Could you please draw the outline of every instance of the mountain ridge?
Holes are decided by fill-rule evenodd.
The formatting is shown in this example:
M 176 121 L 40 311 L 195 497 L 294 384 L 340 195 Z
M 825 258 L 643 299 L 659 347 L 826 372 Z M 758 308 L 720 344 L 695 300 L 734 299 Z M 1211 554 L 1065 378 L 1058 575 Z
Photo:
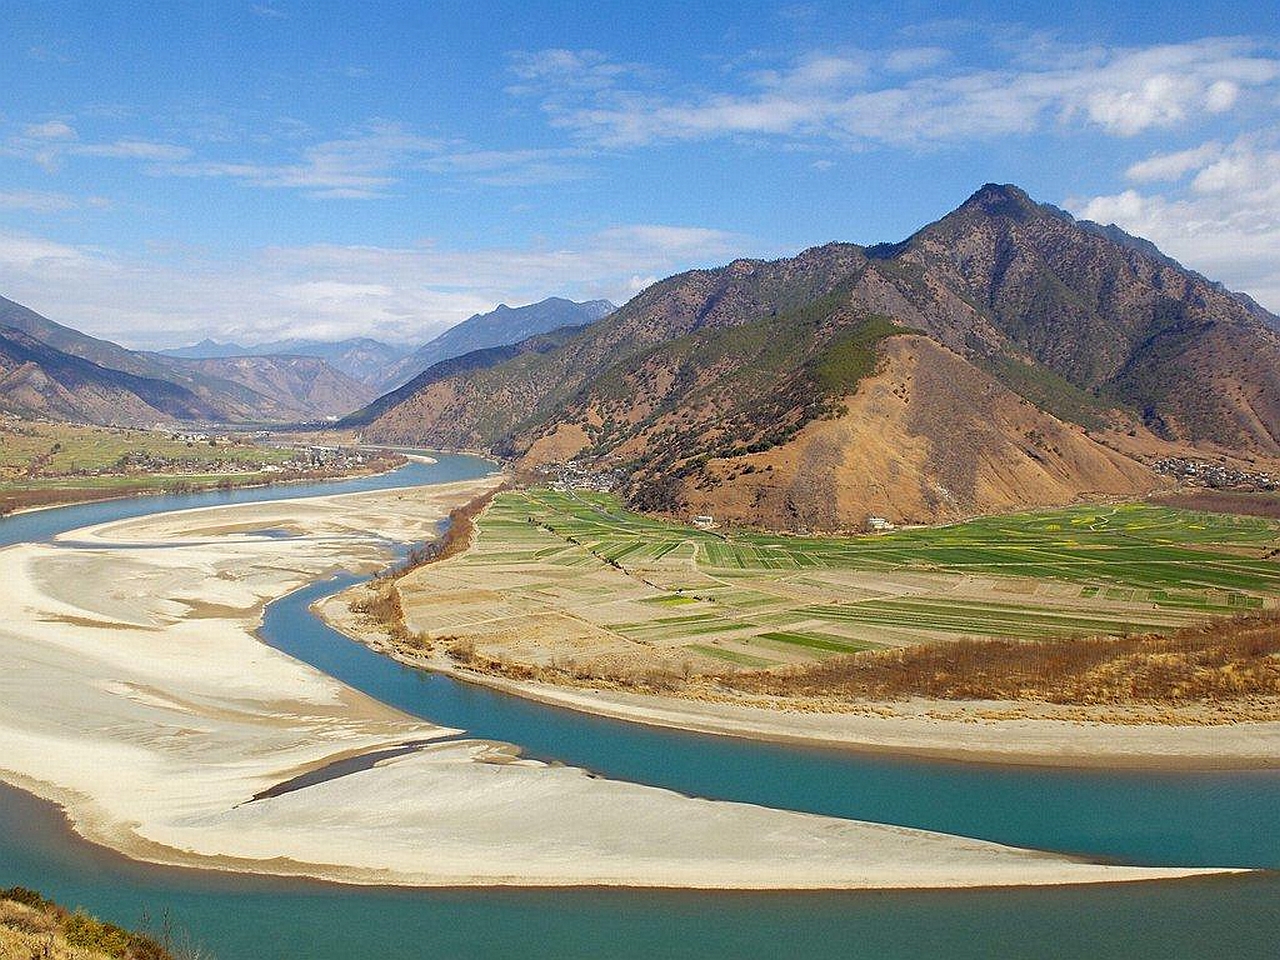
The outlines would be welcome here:
M 594 300 L 578 302 L 559 297 L 547 297 L 540 301 L 517 307 L 509 307 L 503 302 L 489 312 L 476 314 L 446 330 L 389 367 L 384 376 L 384 383 L 391 388 L 397 388 L 437 363 L 477 350 L 508 345 L 559 329 L 587 325 L 617 309 L 609 300 Z
M 290 338 L 249 346 L 233 342 L 218 342 L 208 338 L 196 344 L 156 351 L 159 355 L 179 359 L 199 360 L 273 356 L 282 357 L 311 357 L 323 360 L 336 370 L 371 388 L 381 387 L 386 382 L 386 369 L 406 356 L 411 350 L 368 337 L 355 337 L 335 341 L 301 338 Z
M 1049 504 L 1089 493 L 1105 475 L 1108 495 L 1142 494 L 1157 481 L 1140 460 L 1150 452 L 1191 446 L 1212 454 L 1280 460 L 1280 339 L 1240 298 L 1166 256 L 1148 242 L 1037 203 L 1015 185 L 985 184 L 954 210 L 898 242 L 871 246 L 830 242 L 775 261 L 737 260 L 716 269 L 689 271 L 657 282 L 610 315 L 546 350 L 513 349 L 514 355 L 474 359 L 459 370 L 426 371 L 421 387 L 379 407 L 364 432 L 372 439 L 485 448 L 531 466 L 571 459 L 599 467 L 620 466 L 628 478 L 624 491 L 638 506 L 674 513 L 714 508 L 740 522 L 792 525 L 822 493 L 768 488 L 760 474 L 777 474 L 792 447 L 856 410 L 873 417 L 858 391 L 887 373 L 910 409 L 897 418 L 898 444 L 919 449 L 911 458 L 885 457 L 859 484 L 886 491 L 941 469 L 944 448 L 972 432 L 975 458 L 991 476 L 971 476 L 946 496 L 917 496 L 897 519 L 940 520 L 1011 504 Z M 918 410 L 942 411 L 949 384 L 930 375 L 931 365 L 945 367 L 1003 410 L 997 432 L 976 430 L 977 414 L 954 426 L 957 438 L 931 428 Z M 826 519 L 834 526 L 855 526 L 876 503 L 864 497 Z M 856 442 L 825 457 L 847 474 L 857 471 Z M 1016 414 L 1024 403 L 1049 419 Z

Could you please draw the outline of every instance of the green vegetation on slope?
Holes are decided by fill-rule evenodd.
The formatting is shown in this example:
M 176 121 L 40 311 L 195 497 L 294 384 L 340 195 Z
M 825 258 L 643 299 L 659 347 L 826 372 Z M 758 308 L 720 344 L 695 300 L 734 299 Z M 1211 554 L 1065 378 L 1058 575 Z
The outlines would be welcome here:
M 983 364 L 989 373 L 1011 390 L 1061 420 L 1078 424 L 1089 429 L 1102 429 L 1106 424 L 1107 414 L 1115 405 L 1077 386 L 1048 367 L 1029 364 L 1010 356 L 996 355 L 986 359 Z

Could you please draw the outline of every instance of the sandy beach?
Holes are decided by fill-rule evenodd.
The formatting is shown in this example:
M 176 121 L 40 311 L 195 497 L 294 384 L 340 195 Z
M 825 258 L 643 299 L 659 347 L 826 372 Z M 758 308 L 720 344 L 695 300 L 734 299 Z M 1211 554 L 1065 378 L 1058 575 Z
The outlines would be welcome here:
M 509 747 L 471 740 L 435 741 L 454 733 L 408 717 L 263 644 L 254 634 L 265 603 L 336 567 L 371 569 L 387 560 L 386 542 L 423 539 L 446 513 L 486 487 L 481 482 L 195 510 L 109 523 L 64 534 L 55 544 L 23 544 L 0 550 L 0 653 L 8 667 L 0 681 L 0 777 L 63 806 L 75 830 L 90 839 L 143 860 L 359 882 L 425 885 L 616 885 L 735 888 L 935 887 L 1079 883 L 1156 879 L 1219 871 L 1103 865 L 935 833 L 684 797 L 668 791 L 593 777 L 581 770 L 518 759 Z M 426 746 L 341 777 L 250 803 L 252 797 L 310 770 L 407 743 Z

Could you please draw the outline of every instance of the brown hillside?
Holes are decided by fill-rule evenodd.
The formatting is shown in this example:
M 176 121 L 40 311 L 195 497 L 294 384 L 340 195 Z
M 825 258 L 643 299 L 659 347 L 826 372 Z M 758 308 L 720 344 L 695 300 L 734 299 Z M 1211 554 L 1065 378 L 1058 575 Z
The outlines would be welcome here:
M 1122 496 L 1143 494 L 1159 486 L 1157 478 L 1139 463 L 1094 441 L 1080 428 L 1046 414 L 946 348 L 923 336 L 904 336 L 885 341 L 881 369 L 846 400 L 846 413 L 836 418 L 811 422 L 789 443 L 758 454 L 710 462 L 705 481 L 685 481 L 681 493 L 690 510 L 733 521 L 781 528 L 826 530 L 862 528 L 870 514 L 901 522 L 935 522 L 1019 507 L 1068 503 L 1085 495 Z

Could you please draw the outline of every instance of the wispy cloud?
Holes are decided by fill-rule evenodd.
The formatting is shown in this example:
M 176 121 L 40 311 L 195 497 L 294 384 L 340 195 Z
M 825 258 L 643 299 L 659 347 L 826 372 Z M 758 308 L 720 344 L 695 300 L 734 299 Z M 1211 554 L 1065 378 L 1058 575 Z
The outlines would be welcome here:
M 0 154 L 26 159 L 50 171 L 59 169 L 68 157 L 84 157 L 144 161 L 176 161 L 189 157 L 192 152 L 188 147 L 141 138 L 124 138 L 101 142 L 83 141 L 75 127 L 65 120 L 53 119 L 27 125 L 0 143 Z
M 549 50 L 519 55 L 512 61 L 512 94 L 534 98 L 551 122 L 584 140 L 612 147 L 744 135 L 863 144 L 917 145 L 1031 132 L 1049 127 L 1084 127 L 1119 137 L 1183 125 L 1235 109 L 1248 92 L 1274 86 L 1280 75 L 1280 56 L 1252 40 L 1212 38 L 1193 42 L 1140 48 L 1073 47 L 1043 40 L 1029 54 L 1003 52 L 1004 65 L 977 69 L 954 66 L 945 48 L 933 46 L 870 52 L 807 53 L 769 70 L 733 71 L 716 87 L 670 90 L 657 74 L 635 64 L 615 62 L 596 51 Z
M 67 122 L 60 120 L 50 120 L 26 126 L 23 132 L 24 137 L 32 140 L 47 141 L 57 141 L 74 140 L 77 136 L 76 131 Z
M 1222 145 L 1214 140 L 1197 147 L 1175 152 L 1156 154 L 1142 161 L 1133 164 L 1126 170 L 1126 177 L 1133 182 L 1142 183 L 1179 180 L 1190 171 L 1199 169 L 1221 156 L 1223 149 Z
M 213 260 L 201 251 L 166 250 L 164 262 L 65 244 L 33 236 L 0 233 L 0 266 L 6 277 L 5 295 L 89 332 L 140 346 L 163 346 L 208 336 L 254 343 L 292 335 L 336 338 L 360 334 L 409 343 L 422 342 L 443 327 L 501 303 L 525 303 L 550 295 L 625 300 L 655 279 L 688 267 L 715 264 L 754 248 L 761 254 L 777 253 L 748 239 L 704 226 L 629 224 L 610 227 L 551 246 L 457 248 L 428 242 L 406 247 L 356 246 L 330 244 L 263 248 L 227 261 Z
M 589 176 L 589 172 L 582 162 L 596 152 L 578 147 L 507 150 L 470 150 L 463 147 L 456 147 L 449 151 L 426 160 L 422 167 L 431 172 L 466 176 L 476 182 L 494 186 L 529 186 L 564 182 Z
M 24 210 L 38 212 L 53 212 L 73 209 L 78 205 L 72 198 L 62 194 L 34 191 L 0 191 L 0 209 L 15 210 Z
M 1127 177 L 1137 185 L 1164 184 L 1158 188 L 1131 187 L 1118 193 L 1068 201 L 1069 207 L 1080 216 L 1105 223 L 1114 222 L 1129 231 L 1151 239 L 1171 255 L 1211 277 L 1250 294 L 1274 311 L 1280 311 L 1280 131 L 1242 136 L 1226 146 L 1211 141 L 1195 148 L 1154 156 L 1130 167 Z
M 419 173 L 447 176 L 488 186 L 519 187 L 565 182 L 591 175 L 584 161 L 599 151 L 581 146 L 486 151 L 461 139 L 425 136 L 397 121 L 377 119 L 355 126 L 341 136 L 315 141 L 309 126 L 291 118 L 273 118 L 262 130 L 208 138 L 195 146 L 138 137 L 86 141 L 68 121 L 57 119 L 28 124 L 0 142 L 0 154 L 26 159 L 53 173 L 59 170 L 72 158 L 110 159 L 140 163 L 144 172 L 157 177 L 211 178 L 235 180 L 254 187 L 299 190 L 323 199 L 367 199 L 393 195 L 397 184 Z M 228 126 L 202 118 L 199 124 L 205 131 Z M 229 145 L 240 145 L 243 154 L 227 156 Z
M 193 152 L 190 148 L 174 144 L 137 139 L 123 139 L 107 143 L 85 144 L 74 146 L 67 151 L 71 154 L 80 156 L 149 161 L 177 161 L 191 156 Z

